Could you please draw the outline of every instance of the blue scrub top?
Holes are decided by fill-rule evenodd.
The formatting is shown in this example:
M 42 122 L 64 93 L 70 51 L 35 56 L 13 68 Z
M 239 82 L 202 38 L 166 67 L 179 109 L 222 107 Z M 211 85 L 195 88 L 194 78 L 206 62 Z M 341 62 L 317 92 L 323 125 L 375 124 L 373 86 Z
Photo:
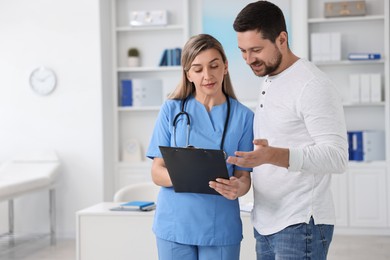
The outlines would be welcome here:
M 167 188 L 162 187 L 159 193 L 153 227 L 154 234 L 159 238 L 184 244 L 207 246 L 218 246 L 238 244 L 242 239 L 242 225 L 238 200 L 229 200 L 219 195 L 215 195 L 191 193 L 176 193 L 172 187 Z M 219 149 L 227 113 L 227 103 L 215 106 L 208 112 L 205 107 L 191 95 L 185 105 L 185 110 L 190 116 L 190 125 L 189 144 L 200 148 Z M 228 155 L 234 155 L 234 151 L 253 151 L 253 112 L 234 99 L 230 98 L 230 116 L 223 149 Z M 156 157 L 163 158 L 158 146 L 174 146 L 173 119 L 181 111 L 181 100 L 167 100 L 163 105 L 158 116 L 154 130 L 146 156 L 152 159 Z M 176 133 L 176 140 L 177 146 L 182 147 L 186 146 L 187 130 L 187 118 L 183 115 L 177 120 Z M 232 176 L 234 169 L 250 171 L 253 169 L 227 164 L 229 175 Z

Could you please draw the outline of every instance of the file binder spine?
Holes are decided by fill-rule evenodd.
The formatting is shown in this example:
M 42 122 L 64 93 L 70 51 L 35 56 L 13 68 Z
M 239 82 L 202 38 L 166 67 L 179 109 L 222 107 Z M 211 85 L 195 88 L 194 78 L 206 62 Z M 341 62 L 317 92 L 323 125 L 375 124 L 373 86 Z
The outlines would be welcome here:
M 349 146 L 348 150 L 349 154 L 349 161 L 363 161 L 367 162 L 370 161 L 374 161 L 385 160 L 385 138 L 384 131 L 366 130 L 362 131 L 352 131 L 348 132 L 348 140 Z
M 351 60 L 377 60 L 381 59 L 381 54 L 377 53 L 352 53 L 348 54 L 348 59 Z
M 132 106 L 133 104 L 133 96 L 132 81 L 130 80 L 122 80 L 121 83 L 121 95 L 120 93 L 121 99 L 121 106 Z

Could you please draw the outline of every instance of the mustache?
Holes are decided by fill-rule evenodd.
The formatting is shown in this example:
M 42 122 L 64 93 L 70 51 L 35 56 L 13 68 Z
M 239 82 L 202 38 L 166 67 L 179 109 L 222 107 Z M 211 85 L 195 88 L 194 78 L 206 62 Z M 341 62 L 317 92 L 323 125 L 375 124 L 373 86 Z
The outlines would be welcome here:
M 259 60 L 256 60 L 249 65 L 251 66 L 259 66 L 264 64 L 264 62 Z

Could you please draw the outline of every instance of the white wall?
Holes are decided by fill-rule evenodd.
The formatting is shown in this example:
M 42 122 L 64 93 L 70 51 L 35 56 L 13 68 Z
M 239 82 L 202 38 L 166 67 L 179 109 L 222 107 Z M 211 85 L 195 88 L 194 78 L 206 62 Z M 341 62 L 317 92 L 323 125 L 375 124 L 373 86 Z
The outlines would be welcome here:
M 92 0 L 72 0 L 62 1 L 40 0 L 17 0 L 7 1 L 1 0 L 0 6 L 0 162 L 9 159 L 14 155 L 26 149 L 51 149 L 56 150 L 62 162 L 61 175 L 58 183 L 57 200 L 57 223 L 59 236 L 73 236 L 75 228 L 75 211 L 103 200 L 103 184 L 102 73 L 101 62 L 99 2 Z M 48 231 L 48 197 L 46 192 L 40 192 L 15 200 L 16 231 Z M 35 68 L 42 65 L 47 66 L 57 72 L 58 84 L 54 93 L 46 97 L 38 96 L 31 91 L 28 83 L 29 73 Z M 0 233 L 7 229 L 6 202 L 0 202 Z

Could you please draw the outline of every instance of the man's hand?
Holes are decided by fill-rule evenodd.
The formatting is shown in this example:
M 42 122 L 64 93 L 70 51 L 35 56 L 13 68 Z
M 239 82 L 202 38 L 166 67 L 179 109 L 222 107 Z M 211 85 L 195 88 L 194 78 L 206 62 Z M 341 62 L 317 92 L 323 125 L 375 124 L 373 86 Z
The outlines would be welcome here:
M 268 141 L 265 139 L 257 139 L 252 142 L 255 146 L 253 151 L 249 152 L 245 152 L 237 151 L 235 153 L 236 156 L 229 156 L 227 160 L 228 163 L 240 166 L 241 167 L 252 168 L 260 165 L 266 163 L 265 160 L 266 157 L 265 150 L 268 146 Z
M 253 141 L 254 146 L 254 151 L 248 152 L 235 151 L 235 156 L 229 156 L 227 160 L 228 163 L 236 165 L 242 167 L 251 168 L 265 164 L 271 164 L 282 167 L 288 168 L 289 164 L 289 149 L 285 148 L 272 147 L 268 145 L 268 140 L 264 139 L 257 139 Z

